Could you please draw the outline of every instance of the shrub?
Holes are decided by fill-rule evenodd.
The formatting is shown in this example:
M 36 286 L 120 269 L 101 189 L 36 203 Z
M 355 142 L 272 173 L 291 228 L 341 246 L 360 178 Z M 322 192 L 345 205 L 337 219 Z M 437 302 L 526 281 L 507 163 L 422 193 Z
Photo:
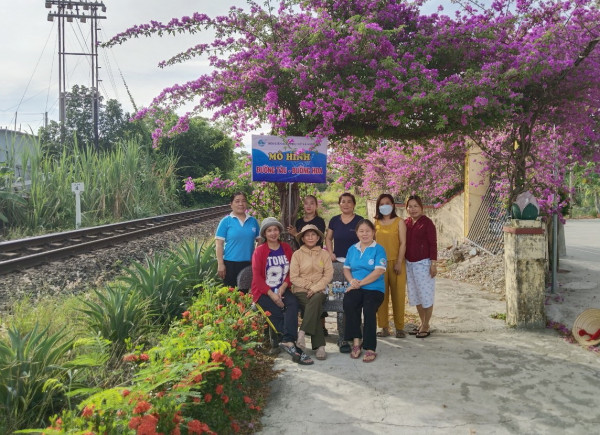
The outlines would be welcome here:
M 80 433 L 87 430 L 97 433 L 127 433 L 133 429 L 141 433 L 230 433 L 252 426 L 260 410 L 260 403 L 248 394 L 248 386 L 255 381 L 250 374 L 255 363 L 254 348 L 261 336 L 262 317 L 260 313 L 251 309 L 251 298 L 235 290 L 207 285 L 194 303 L 185 311 L 181 320 L 176 321 L 158 346 L 145 353 L 125 355 L 124 359 L 137 368 L 138 372 L 130 388 L 115 388 L 96 393 L 80 404 L 79 412 L 65 411 L 52 419 L 52 426 L 45 433 Z
M 138 293 L 126 288 L 105 285 L 104 291 L 94 290 L 98 301 L 81 300 L 86 307 L 78 310 L 86 315 L 84 323 L 88 330 L 111 342 L 114 354 L 118 359 L 122 356 L 129 341 L 138 340 L 150 329 L 149 312 L 150 300 L 144 298 Z
M 166 325 L 183 312 L 190 299 L 192 290 L 185 281 L 180 279 L 178 264 L 170 257 L 155 253 L 154 257 L 146 257 L 145 264 L 134 262 L 130 267 L 125 269 L 129 274 L 121 278 L 131 289 L 150 301 L 150 308 L 157 318 L 157 322 L 162 325 Z
M 214 240 L 208 243 L 204 242 L 200 243 L 197 239 L 185 242 L 175 249 L 173 253 L 173 260 L 178 264 L 179 272 L 179 279 L 184 282 L 187 287 L 191 288 L 203 282 L 209 283 L 213 281 L 217 275 L 217 264 Z
M 48 328 L 40 330 L 36 324 L 31 331 L 25 332 L 12 327 L 8 331 L 8 342 L 0 341 L 0 432 L 8 433 L 28 425 L 40 425 L 51 412 L 56 412 L 56 406 L 60 407 L 58 397 L 63 391 L 50 387 L 55 381 L 59 383 L 66 378 L 67 370 L 62 364 L 72 346 L 72 340 L 64 340 L 66 334 L 62 333 L 47 334 Z

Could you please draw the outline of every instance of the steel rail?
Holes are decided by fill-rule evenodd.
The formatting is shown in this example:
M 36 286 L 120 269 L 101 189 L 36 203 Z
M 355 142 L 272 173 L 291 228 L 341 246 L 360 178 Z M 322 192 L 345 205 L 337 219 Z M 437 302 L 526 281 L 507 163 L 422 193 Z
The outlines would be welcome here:
M 39 264 L 56 260 L 68 256 L 77 255 L 155 233 L 165 231 L 177 226 L 187 225 L 196 222 L 200 219 L 209 219 L 222 216 L 231 209 L 229 205 L 215 207 L 170 214 L 77 230 L 39 236 L 0 243 L 0 274 L 34 266 Z

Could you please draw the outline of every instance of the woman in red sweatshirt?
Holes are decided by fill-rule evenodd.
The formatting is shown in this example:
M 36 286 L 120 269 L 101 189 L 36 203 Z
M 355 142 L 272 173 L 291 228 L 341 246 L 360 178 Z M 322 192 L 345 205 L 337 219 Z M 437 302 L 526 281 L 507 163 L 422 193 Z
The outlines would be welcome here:
M 296 296 L 292 293 L 290 288 L 291 284 L 289 276 L 290 263 L 293 251 L 289 245 L 279 240 L 280 235 L 283 230 L 282 224 L 273 217 L 268 217 L 261 222 L 260 235 L 265 241 L 255 249 L 252 258 L 252 270 L 253 274 L 251 288 L 253 301 L 265 311 L 270 313 L 269 317 L 277 332 L 276 341 L 281 337 L 279 348 L 284 350 L 291 355 L 294 362 L 305 365 L 313 364 L 312 359 L 296 346 L 295 342 L 297 338 L 298 322 L 298 302 Z M 275 347 L 277 343 L 272 343 Z
M 406 259 L 407 293 L 410 306 L 416 306 L 421 322 L 421 326 L 408 333 L 419 338 L 424 338 L 430 336 L 430 320 L 432 315 L 435 289 L 435 277 L 437 273 L 437 238 L 435 226 L 431 220 L 423 214 L 423 206 L 421 198 L 417 195 L 413 195 L 408 198 L 406 206 L 409 216 L 405 221 L 407 232 L 405 261 Z

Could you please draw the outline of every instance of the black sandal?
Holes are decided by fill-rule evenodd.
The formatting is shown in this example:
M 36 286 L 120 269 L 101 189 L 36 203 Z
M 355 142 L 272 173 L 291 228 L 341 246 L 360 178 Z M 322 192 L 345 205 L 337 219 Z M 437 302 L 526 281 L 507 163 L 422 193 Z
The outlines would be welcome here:
M 417 335 L 419 331 L 419 327 L 415 327 L 407 333 L 410 335 Z
M 303 352 L 300 356 L 299 360 L 296 362 L 300 365 L 310 365 L 314 364 L 314 362 L 309 355 L 308 355 Z
M 295 346 L 295 345 L 286 346 L 285 344 L 281 343 L 280 342 L 279 347 L 286 352 L 292 357 L 292 361 L 297 363 L 299 362 L 301 358 L 301 354 Z

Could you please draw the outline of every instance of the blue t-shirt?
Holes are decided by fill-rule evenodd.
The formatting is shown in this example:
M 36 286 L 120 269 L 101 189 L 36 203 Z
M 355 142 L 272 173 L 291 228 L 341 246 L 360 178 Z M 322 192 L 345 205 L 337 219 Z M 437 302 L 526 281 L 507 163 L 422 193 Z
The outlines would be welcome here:
M 336 257 L 346 257 L 348 250 L 351 246 L 359 241 L 356 232 L 356 226 L 364 217 L 357 215 L 348 224 L 344 224 L 341 219 L 341 215 L 337 215 L 332 217 L 327 228 L 333 230 L 333 250 Z
M 360 243 L 351 246 L 346 257 L 344 268 L 350 269 L 353 277 L 359 280 L 361 280 L 370 274 L 374 270 L 378 268 L 386 270 L 387 266 L 387 259 L 385 249 L 374 241 L 371 245 L 361 252 L 360 247 Z M 374 290 L 384 292 L 385 286 L 383 273 L 378 279 L 371 283 L 360 287 L 367 290 Z
M 270 250 L 267 260 L 265 270 L 266 284 L 270 287 L 272 291 L 276 291 L 283 283 L 289 271 L 289 261 L 286 256 L 281 245 L 277 250 Z
M 259 225 L 256 219 L 251 216 L 246 216 L 244 223 L 232 213 L 222 219 L 218 225 L 215 238 L 217 239 L 224 240 L 224 260 L 237 262 L 250 261 L 255 247 L 255 240 L 259 235 Z

